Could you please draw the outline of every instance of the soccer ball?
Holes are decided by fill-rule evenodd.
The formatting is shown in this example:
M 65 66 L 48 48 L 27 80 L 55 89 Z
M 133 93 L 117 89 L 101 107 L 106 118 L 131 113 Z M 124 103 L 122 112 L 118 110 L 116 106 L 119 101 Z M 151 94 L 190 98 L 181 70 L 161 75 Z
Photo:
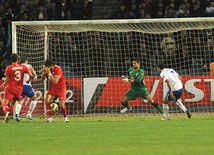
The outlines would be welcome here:
M 52 103 L 50 104 L 51 108 L 51 111 L 54 113 L 58 112 L 58 104 L 54 103 Z

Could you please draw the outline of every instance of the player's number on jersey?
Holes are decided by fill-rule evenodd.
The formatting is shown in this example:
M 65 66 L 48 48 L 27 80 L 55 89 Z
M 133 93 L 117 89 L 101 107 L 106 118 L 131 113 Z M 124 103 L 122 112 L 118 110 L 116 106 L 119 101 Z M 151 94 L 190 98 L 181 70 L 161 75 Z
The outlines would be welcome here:
M 21 79 L 21 72 L 19 71 L 15 71 L 15 79 L 14 77 L 15 81 L 20 81 Z

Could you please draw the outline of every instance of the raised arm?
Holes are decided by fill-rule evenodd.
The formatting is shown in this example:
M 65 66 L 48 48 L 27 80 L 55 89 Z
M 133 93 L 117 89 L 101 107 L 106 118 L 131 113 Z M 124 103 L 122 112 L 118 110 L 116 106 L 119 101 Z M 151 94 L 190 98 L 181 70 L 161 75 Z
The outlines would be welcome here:
M 49 67 L 45 67 L 45 72 L 48 76 L 48 79 L 55 84 L 57 84 L 60 78 L 60 77 L 57 76 L 53 76 L 51 72 Z

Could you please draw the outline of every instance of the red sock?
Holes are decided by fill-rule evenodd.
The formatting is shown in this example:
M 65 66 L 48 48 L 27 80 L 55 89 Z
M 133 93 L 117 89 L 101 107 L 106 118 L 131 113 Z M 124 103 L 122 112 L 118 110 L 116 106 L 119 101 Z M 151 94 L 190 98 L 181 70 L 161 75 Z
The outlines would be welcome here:
M 3 102 L 2 107 L 4 112 L 6 113 L 10 111 L 8 104 L 4 103 Z
M 47 103 L 46 106 L 46 110 L 49 118 L 53 117 L 52 116 L 51 107 L 50 108 L 50 103 Z
M 64 118 L 67 116 L 67 110 L 65 106 L 63 109 L 62 107 L 62 110 Z

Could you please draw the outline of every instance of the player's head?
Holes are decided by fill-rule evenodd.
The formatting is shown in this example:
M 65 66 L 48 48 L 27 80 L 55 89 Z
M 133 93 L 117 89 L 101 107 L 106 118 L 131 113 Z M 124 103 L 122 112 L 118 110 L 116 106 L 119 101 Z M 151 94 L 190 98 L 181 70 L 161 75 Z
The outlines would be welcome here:
M 141 63 L 140 59 L 136 58 L 132 59 L 133 68 L 135 69 L 139 69 L 140 67 L 140 63 Z
M 23 58 L 22 56 L 20 63 L 28 63 L 28 60 L 26 56 L 24 56 Z
M 156 65 L 156 69 L 158 72 L 162 72 L 160 71 L 165 68 L 165 64 L 162 62 L 161 62 Z
M 50 67 L 56 64 L 52 61 L 53 60 L 47 59 L 44 63 L 45 68 L 46 67 Z
M 14 63 L 19 61 L 19 56 L 17 54 L 13 53 L 10 57 L 10 58 L 13 64 Z

